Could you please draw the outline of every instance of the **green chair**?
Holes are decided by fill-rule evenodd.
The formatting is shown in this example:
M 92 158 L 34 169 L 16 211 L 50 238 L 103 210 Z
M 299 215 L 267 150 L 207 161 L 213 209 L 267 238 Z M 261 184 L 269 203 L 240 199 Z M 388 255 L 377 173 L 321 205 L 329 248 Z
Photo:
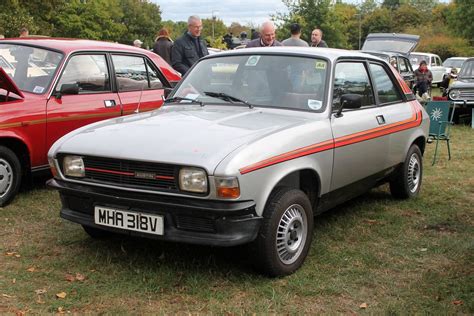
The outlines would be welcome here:
M 432 165 L 434 165 L 436 161 L 439 141 L 446 141 L 447 145 L 449 161 L 451 158 L 450 147 L 449 143 L 450 139 L 449 133 L 450 127 L 453 123 L 453 119 L 455 108 L 455 104 L 454 104 L 450 115 L 451 102 L 447 101 L 429 101 L 426 105 L 426 110 L 429 116 L 430 120 L 430 124 L 428 142 L 429 143 L 436 141 L 436 146 L 433 160 Z

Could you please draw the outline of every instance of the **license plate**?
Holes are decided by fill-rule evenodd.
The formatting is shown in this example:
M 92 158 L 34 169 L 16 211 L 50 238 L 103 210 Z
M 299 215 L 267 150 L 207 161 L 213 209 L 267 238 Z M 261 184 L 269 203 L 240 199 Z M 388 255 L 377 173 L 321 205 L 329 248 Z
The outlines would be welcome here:
M 95 209 L 94 216 L 95 224 L 123 229 L 159 235 L 163 235 L 163 216 L 144 214 L 145 213 L 132 212 L 116 209 L 106 207 L 96 206 Z

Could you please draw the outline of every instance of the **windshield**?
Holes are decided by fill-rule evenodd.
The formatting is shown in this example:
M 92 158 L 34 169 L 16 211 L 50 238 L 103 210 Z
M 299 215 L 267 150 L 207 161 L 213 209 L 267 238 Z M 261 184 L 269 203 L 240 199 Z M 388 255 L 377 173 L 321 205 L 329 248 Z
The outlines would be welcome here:
M 327 61 L 319 59 L 293 56 L 255 55 L 240 55 L 238 56 L 225 56 L 203 60 L 186 77 L 180 85 L 173 97 L 192 99 L 202 101 L 203 105 L 214 104 L 224 104 L 228 105 L 274 107 L 318 111 L 323 111 L 323 98 L 326 87 Z M 185 103 L 190 101 L 183 100 L 179 103 Z
M 473 79 L 474 77 L 474 59 L 467 61 L 464 63 L 463 64 L 460 72 L 458 76 L 460 78 L 466 78 Z
M 410 58 L 410 63 L 414 66 L 418 66 L 423 59 L 428 65 L 430 65 L 429 58 L 429 56 L 423 55 L 414 54 L 410 54 L 409 60 Z
M 457 68 L 461 68 L 462 65 L 465 60 L 466 59 L 448 59 L 444 61 L 443 64 L 444 67 Z
M 47 91 L 58 65 L 61 60 L 63 55 L 59 53 L 39 48 L 13 44 L 0 44 L 0 65 L 13 80 L 20 90 L 37 94 L 41 94 Z

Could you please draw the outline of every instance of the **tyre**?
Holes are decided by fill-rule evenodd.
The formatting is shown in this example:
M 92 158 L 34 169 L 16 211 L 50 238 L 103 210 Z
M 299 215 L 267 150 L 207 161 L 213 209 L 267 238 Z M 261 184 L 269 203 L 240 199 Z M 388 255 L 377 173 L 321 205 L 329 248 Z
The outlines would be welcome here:
M 17 193 L 20 187 L 22 176 L 22 171 L 19 159 L 18 158 L 15 153 L 8 148 L 0 145 L 0 206 L 5 206 L 10 203 Z
M 411 198 L 417 196 L 421 188 L 423 169 L 421 151 L 417 145 L 412 145 L 409 150 L 403 164 L 397 169 L 390 182 L 390 190 L 392 195 L 397 198 L 404 199 Z
M 282 187 L 274 190 L 268 200 L 263 215 L 263 221 L 258 235 L 253 245 L 253 251 L 256 256 L 256 266 L 263 273 L 274 277 L 288 275 L 297 270 L 303 263 L 308 253 L 312 239 L 313 223 L 313 215 L 310 201 L 306 195 L 300 190 Z
M 84 230 L 91 238 L 96 239 L 105 239 L 110 237 L 114 235 L 113 233 L 108 231 L 102 230 L 97 228 L 84 225 L 82 225 L 82 226 Z

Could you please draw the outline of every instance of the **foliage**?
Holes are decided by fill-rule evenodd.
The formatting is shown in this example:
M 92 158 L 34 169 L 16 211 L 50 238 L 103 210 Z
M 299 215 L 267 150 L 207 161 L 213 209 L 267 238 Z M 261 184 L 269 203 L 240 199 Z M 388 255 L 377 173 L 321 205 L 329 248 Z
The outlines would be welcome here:
M 453 10 L 448 18 L 448 23 L 453 29 L 454 33 L 465 38 L 471 42 L 471 44 L 474 44 L 474 25 L 473 21 L 474 17 L 474 6 L 472 0 L 454 0 L 454 6 Z
M 417 51 L 425 52 L 429 52 L 437 54 L 444 60 L 447 58 L 455 56 L 474 56 L 474 48 L 469 45 L 469 41 L 465 39 L 458 37 L 449 36 L 441 34 L 434 34 L 436 35 L 427 36 L 423 37 L 420 43 L 417 48 Z
M 207 18 L 209 19 L 202 19 L 203 29 L 201 35 L 201 36 L 206 39 L 208 38 L 211 39 L 207 42 L 215 41 L 217 39 L 222 39 L 223 37 L 227 32 L 227 28 L 221 19 L 218 19 L 214 20 L 211 18 Z M 217 41 L 216 44 L 218 43 Z

